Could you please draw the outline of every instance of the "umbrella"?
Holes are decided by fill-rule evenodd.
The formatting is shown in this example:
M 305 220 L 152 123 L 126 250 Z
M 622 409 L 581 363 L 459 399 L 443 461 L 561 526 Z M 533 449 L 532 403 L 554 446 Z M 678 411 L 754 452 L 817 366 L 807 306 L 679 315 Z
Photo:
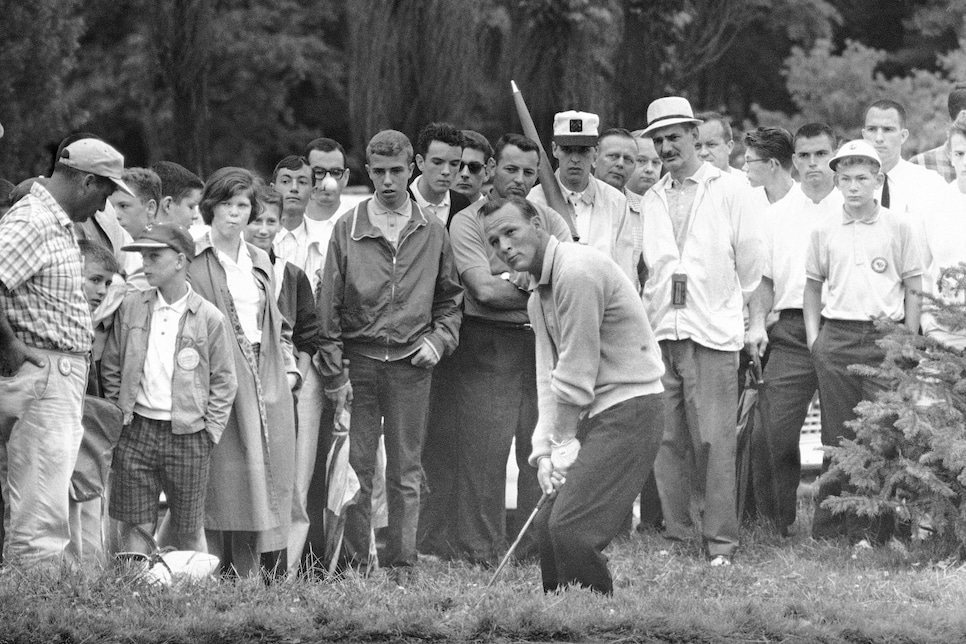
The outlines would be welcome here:
M 357 501 L 360 485 L 357 475 L 349 464 L 349 434 L 350 414 L 345 408 L 337 416 L 332 435 L 332 443 L 326 460 L 326 478 L 327 500 L 324 523 L 325 531 L 325 551 L 328 562 L 328 573 L 333 575 L 341 550 L 346 519 L 346 509 Z
M 742 518 L 749 509 L 748 504 L 754 502 L 752 482 L 753 459 L 752 461 L 753 446 L 752 437 L 759 390 L 764 384 L 761 374 L 761 362 L 756 354 L 747 368 L 745 386 L 739 397 L 736 430 L 737 437 L 736 456 L 737 506 L 737 517 Z

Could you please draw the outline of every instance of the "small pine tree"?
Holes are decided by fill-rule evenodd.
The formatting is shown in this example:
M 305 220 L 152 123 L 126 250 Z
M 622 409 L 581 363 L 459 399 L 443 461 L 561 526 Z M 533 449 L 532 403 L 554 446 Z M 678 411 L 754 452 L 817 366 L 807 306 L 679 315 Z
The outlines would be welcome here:
M 950 551 L 966 549 L 966 441 L 966 355 L 935 340 L 911 333 L 896 322 L 881 322 L 887 334 L 879 343 L 887 351 L 885 360 L 879 368 L 855 365 L 854 372 L 883 381 L 888 387 L 872 401 L 863 401 L 857 408 L 858 418 L 850 424 L 856 433 L 855 440 L 843 440 L 840 446 L 827 448 L 832 464 L 821 480 L 840 480 L 848 491 L 826 499 L 822 505 L 835 513 L 848 512 L 867 517 L 884 517 L 890 514 L 911 525 L 913 538 L 918 540 L 921 527 L 936 532 Z M 928 310 L 943 327 L 953 332 L 966 334 L 966 308 L 962 294 L 966 292 L 966 264 L 943 272 L 942 300 L 925 294 L 924 310 Z

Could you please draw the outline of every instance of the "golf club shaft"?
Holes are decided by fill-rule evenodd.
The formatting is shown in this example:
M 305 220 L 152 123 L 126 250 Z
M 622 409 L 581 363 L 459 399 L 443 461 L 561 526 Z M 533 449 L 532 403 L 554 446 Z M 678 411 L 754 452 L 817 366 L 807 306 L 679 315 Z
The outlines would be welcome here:
M 549 497 L 548 493 L 544 492 L 523 526 L 515 540 L 508 550 L 492 577 L 484 589 L 485 590 L 491 587 L 507 563 L 522 539 L 523 536 L 533 521 L 536 515 L 543 506 Z

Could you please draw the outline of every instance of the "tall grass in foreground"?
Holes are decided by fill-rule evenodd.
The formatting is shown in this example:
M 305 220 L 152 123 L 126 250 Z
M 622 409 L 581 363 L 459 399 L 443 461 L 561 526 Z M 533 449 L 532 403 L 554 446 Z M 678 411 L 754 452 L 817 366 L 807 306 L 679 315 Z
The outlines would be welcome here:
M 28 574 L 7 568 L 0 572 L 0 642 L 161 642 L 474 641 L 531 642 L 560 641 L 693 642 L 945 642 L 966 641 L 966 569 L 932 560 L 927 546 L 910 553 L 902 549 L 856 550 L 844 543 L 821 543 L 799 535 L 784 540 L 768 530 L 757 528 L 743 533 L 743 546 L 733 568 L 712 568 L 700 557 L 697 545 L 671 549 L 656 535 L 635 536 L 610 548 L 611 566 L 618 583 L 613 597 L 600 597 L 579 589 L 545 596 L 536 564 L 511 565 L 485 596 L 481 591 L 492 573 L 460 564 L 421 561 L 418 577 L 408 589 L 399 589 L 380 572 L 367 579 L 353 578 L 325 583 L 293 578 L 267 588 L 255 579 L 232 582 L 209 581 L 175 589 L 148 588 L 130 576 L 100 569 Z

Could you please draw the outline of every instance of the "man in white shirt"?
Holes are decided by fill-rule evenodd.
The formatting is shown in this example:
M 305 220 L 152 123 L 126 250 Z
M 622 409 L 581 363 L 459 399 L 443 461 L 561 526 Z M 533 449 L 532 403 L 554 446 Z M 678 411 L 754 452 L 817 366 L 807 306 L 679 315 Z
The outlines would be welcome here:
M 901 158 L 901 149 L 910 134 L 906 128 L 906 112 L 903 106 L 895 101 L 884 99 L 875 102 L 866 109 L 862 137 L 874 147 L 882 162 L 881 172 L 885 174 L 885 180 L 882 187 L 874 195 L 881 206 L 899 214 L 910 214 L 914 216 L 914 227 L 921 228 L 923 215 L 934 207 L 937 196 L 944 190 L 946 183 L 938 173 L 909 162 Z
M 750 185 L 754 188 L 761 188 L 767 199 L 768 204 L 773 204 L 781 199 L 792 189 L 794 182 L 791 173 L 793 162 L 793 139 L 791 134 L 783 128 L 764 126 L 745 134 L 744 142 L 746 149 L 744 157 L 744 168 Z
M 472 130 L 463 130 L 464 144 L 459 170 L 453 189 L 467 198 L 471 204 L 485 200 L 482 190 L 483 184 L 492 179 L 493 170 L 495 163 L 493 157 L 493 149 L 488 140 L 482 135 Z
M 462 132 L 448 123 L 439 122 L 426 125 L 417 138 L 415 161 L 421 174 L 409 185 L 409 192 L 422 211 L 439 219 L 448 229 L 452 216 L 470 204 L 469 199 L 452 189 L 460 170 L 464 140 Z
M 703 510 L 701 533 L 712 565 L 729 565 L 738 546 L 735 486 L 735 471 L 738 353 L 743 343 L 743 305 L 761 281 L 760 216 L 747 183 L 699 159 L 697 155 L 698 123 L 687 100 L 681 97 L 664 97 L 649 104 L 646 134 L 650 134 L 668 172 L 643 198 L 643 260 L 650 272 L 643 286 L 643 300 L 667 369 L 664 376 L 666 429 L 655 467 L 667 529 L 667 539 L 686 542 L 692 535 L 692 507 Z
M 632 281 L 636 281 L 636 268 L 633 264 L 633 227 L 628 215 L 627 200 L 621 191 L 593 176 L 591 172 L 597 157 L 599 117 L 595 114 L 576 111 L 556 113 L 554 118 L 552 151 L 559 164 L 556 177 L 576 228 L 580 243 L 595 247 L 614 259 Z M 537 184 L 526 198 L 545 207 L 549 205 L 542 186 Z
M 305 210 L 305 223 L 308 243 L 304 265 L 300 266 L 308 276 L 314 292 L 317 292 L 333 227 L 338 218 L 351 207 L 342 202 L 342 194 L 349 182 L 350 172 L 344 147 L 338 142 L 330 138 L 317 138 L 307 145 L 304 156 L 310 165 L 315 182 L 311 195 Z
M 639 195 L 645 194 L 658 180 L 661 176 L 662 164 L 659 156 L 654 148 L 653 141 L 647 136 L 642 135 L 643 130 L 637 130 L 632 133 L 638 145 L 638 154 L 635 167 L 626 186 L 627 189 Z
M 770 344 L 770 353 L 763 377 L 768 386 L 760 390 L 759 397 L 765 451 L 769 456 L 770 490 L 755 490 L 758 507 L 785 536 L 796 518 L 797 490 L 801 473 L 799 438 L 809 405 L 818 387 L 816 372 L 807 344 L 802 310 L 805 284 L 805 261 L 812 229 L 818 221 L 841 212 L 843 201 L 842 192 L 834 189 L 834 173 L 828 164 L 836 148 L 835 134 L 827 124 L 810 122 L 795 133 L 793 162 L 802 181 L 764 212 L 764 262 L 761 283 L 750 301 L 750 328 L 745 337 L 748 353 L 762 357 Z M 768 331 L 766 320 L 773 309 L 779 316 Z
M 722 171 L 740 177 L 746 177 L 744 172 L 731 166 L 730 159 L 734 146 L 733 130 L 728 119 L 719 113 L 711 111 L 697 113 L 696 118 L 703 122 L 699 125 L 698 140 L 696 147 L 699 159 L 712 165 Z

